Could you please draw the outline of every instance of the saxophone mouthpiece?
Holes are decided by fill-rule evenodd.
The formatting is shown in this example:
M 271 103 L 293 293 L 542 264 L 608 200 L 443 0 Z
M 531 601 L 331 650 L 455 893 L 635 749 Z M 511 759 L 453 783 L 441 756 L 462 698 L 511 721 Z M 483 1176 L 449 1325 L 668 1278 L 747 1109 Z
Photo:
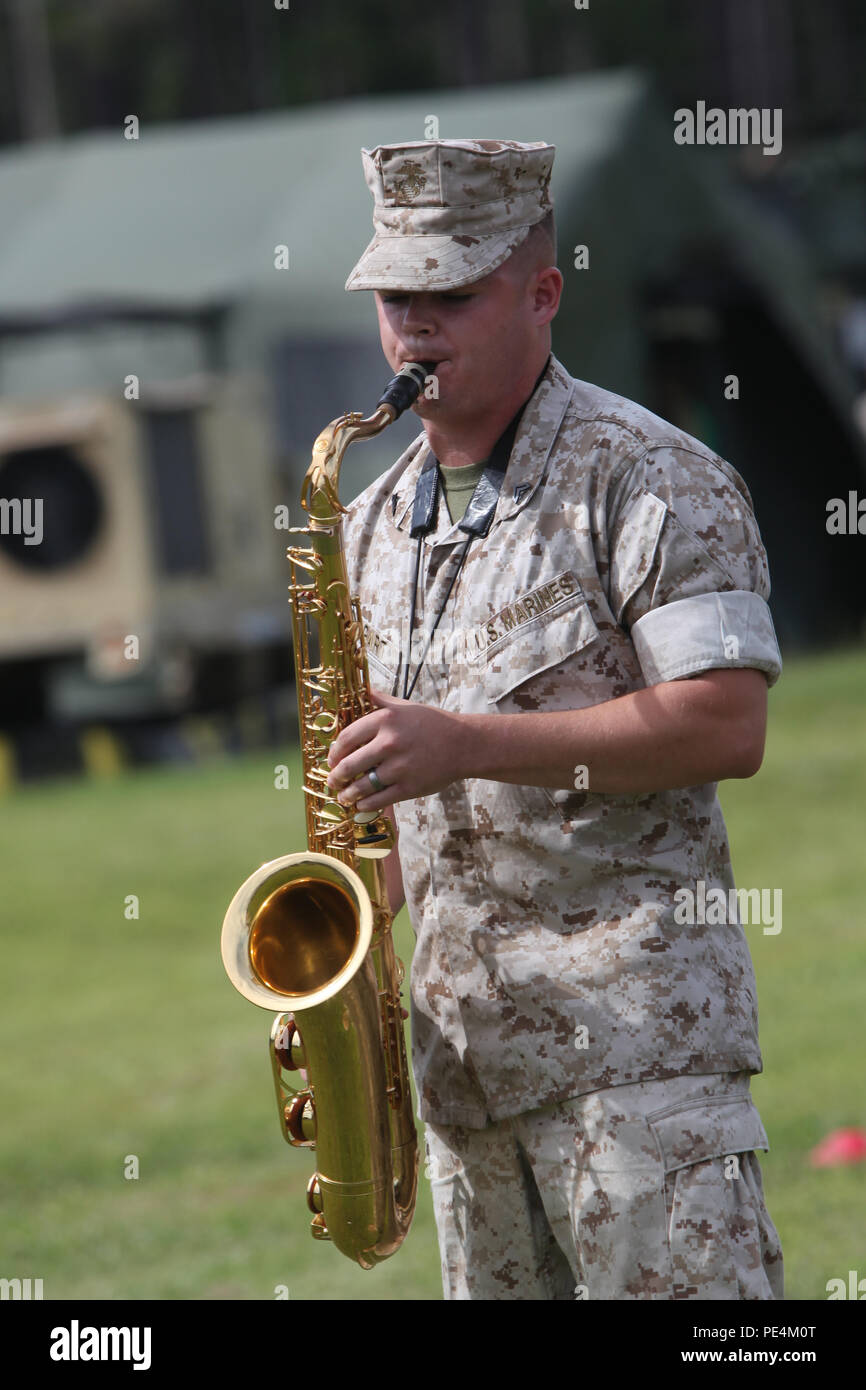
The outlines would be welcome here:
M 410 363 L 405 364 L 387 385 L 377 404 L 377 408 L 384 405 L 393 410 L 395 420 L 415 402 L 424 386 L 426 378 L 432 373 L 436 364 L 432 362 Z

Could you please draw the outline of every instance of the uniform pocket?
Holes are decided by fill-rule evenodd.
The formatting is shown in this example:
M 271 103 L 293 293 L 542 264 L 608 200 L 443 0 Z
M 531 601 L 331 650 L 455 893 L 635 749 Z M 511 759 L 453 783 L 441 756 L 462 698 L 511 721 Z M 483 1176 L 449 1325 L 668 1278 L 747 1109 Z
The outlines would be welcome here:
M 569 660 L 598 638 L 599 633 L 585 597 L 579 589 L 562 608 L 552 613 L 542 613 L 498 638 L 488 651 L 483 677 L 488 703 L 495 705 L 516 693 L 520 687 L 532 681 L 534 685 L 520 695 L 519 708 L 574 708 L 574 679 L 568 668 Z
M 754 1150 L 769 1148 L 764 1126 L 750 1097 L 713 1097 L 677 1106 L 646 1116 L 663 1162 L 668 1240 L 674 1299 L 760 1300 L 781 1297 L 781 1252 L 778 1237 L 764 1205 L 760 1168 Z
M 488 650 L 484 667 L 478 674 L 483 683 L 488 708 L 504 713 L 571 710 L 594 702 L 597 697 L 583 673 L 583 660 L 580 654 L 598 639 L 599 633 L 587 599 L 571 571 L 566 575 L 573 590 L 555 610 L 541 613 L 503 633 L 503 616 L 499 614 L 490 627 L 497 637 Z M 567 821 L 572 806 L 564 807 L 548 788 L 521 787 L 510 794 L 524 806 L 534 803 L 535 813 L 561 826 Z M 582 806 L 587 793 L 573 793 Z M 518 603 L 509 607 L 519 611 Z
M 664 502 L 644 487 L 635 489 L 622 508 L 622 518 L 611 541 L 610 591 L 616 621 L 621 623 L 623 611 L 627 603 L 645 582 L 652 568 L 668 509 Z
M 769 1147 L 767 1136 L 754 1103 L 749 1096 L 720 1096 L 686 1102 L 657 1111 L 646 1117 L 656 1137 L 666 1173 L 704 1160 Z

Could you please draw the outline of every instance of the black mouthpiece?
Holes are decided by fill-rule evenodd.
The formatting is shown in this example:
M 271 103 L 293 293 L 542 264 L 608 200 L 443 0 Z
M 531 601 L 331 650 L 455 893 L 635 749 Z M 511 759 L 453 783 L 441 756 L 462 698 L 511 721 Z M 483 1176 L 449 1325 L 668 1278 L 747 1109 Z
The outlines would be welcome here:
M 395 419 L 414 403 L 423 388 L 426 377 L 432 373 L 436 364 L 431 362 L 424 363 L 405 363 L 396 376 L 389 382 L 376 406 L 389 405 L 395 412 Z

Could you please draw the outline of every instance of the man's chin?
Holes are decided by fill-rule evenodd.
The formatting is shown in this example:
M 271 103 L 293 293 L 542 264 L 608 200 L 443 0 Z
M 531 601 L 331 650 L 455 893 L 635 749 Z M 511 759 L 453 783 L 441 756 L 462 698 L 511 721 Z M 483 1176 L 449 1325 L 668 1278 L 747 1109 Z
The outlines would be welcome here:
M 425 424 L 433 424 L 440 430 L 460 427 L 463 420 L 462 414 L 454 408 L 454 402 L 443 397 L 438 399 L 426 399 L 422 397 L 413 405 L 412 410 Z
M 422 393 L 412 407 L 416 414 L 423 418 L 441 418 L 448 413 L 448 400 L 441 397 L 435 398 L 429 398 Z

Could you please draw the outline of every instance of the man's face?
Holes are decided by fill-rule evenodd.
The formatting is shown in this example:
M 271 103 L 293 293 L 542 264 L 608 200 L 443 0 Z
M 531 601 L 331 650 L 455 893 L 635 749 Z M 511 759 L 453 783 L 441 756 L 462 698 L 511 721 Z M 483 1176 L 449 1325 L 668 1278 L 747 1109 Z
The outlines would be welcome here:
M 509 398 L 520 387 L 538 354 L 539 333 L 553 314 L 538 291 L 538 275 L 512 256 L 499 268 L 474 283 L 460 289 L 437 292 L 376 291 L 376 298 L 381 342 L 387 362 L 395 372 L 406 361 L 433 361 L 438 382 L 439 400 L 427 400 L 421 395 L 414 412 L 443 428 L 464 426 L 486 416 L 492 402 Z

